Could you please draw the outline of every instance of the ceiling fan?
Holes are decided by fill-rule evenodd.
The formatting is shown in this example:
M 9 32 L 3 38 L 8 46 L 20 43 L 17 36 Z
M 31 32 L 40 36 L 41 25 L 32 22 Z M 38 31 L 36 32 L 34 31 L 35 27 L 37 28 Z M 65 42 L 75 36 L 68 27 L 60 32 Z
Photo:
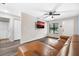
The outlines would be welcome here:
M 52 11 L 54 12 L 50 11 L 46 13 L 43 15 L 47 15 L 52 17 L 53 19 L 53 16 L 57 16 L 61 14 L 57 13 L 55 12 L 57 11 Z
M 55 11 L 49 10 L 51 11 L 44 11 L 45 13 L 39 17 L 37 18 L 40 19 L 42 18 L 43 19 L 50 17 L 51 19 L 55 17 L 53 16 L 57 16 L 62 15 L 60 13 L 56 13 L 56 11 Z
M 59 16 L 60 14 L 61 13 L 56 13 L 56 9 L 62 4 L 58 4 L 51 10 L 47 10 L 49 11 L 44 10 L 40 10 L 40 9 L 38 10 L 45 12 L 41 17 L 38 18 L 44 18 L 44 19 L 48 17 L 55 18 L 52 16 Z
M 50 15 L 48 16 L 55 15 L 61 15 L 59 14 L 54 13 L 57 11 L 52 11 L 54 12 L 50 11 L 47 13 L 43 15 Z

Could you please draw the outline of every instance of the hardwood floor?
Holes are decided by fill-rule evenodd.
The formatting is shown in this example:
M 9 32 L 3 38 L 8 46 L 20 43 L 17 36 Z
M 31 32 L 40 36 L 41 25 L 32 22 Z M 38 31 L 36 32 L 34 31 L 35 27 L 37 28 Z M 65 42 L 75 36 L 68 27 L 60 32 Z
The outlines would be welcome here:
M 0 56 L 12 56 L 16 55 L 17 48 L 20 44 L 20 40 L 11 41 L 8 39 L 2 39 L 4 40 L 0 40 Z

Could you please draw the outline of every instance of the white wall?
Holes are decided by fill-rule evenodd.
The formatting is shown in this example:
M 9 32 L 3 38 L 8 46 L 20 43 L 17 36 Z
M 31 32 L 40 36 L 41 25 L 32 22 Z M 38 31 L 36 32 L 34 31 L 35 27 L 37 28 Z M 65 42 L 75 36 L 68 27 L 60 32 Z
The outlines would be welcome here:
M 47 24 L 45 22 L 45 28 L 43 29 L 39 29 L 35 28 L 35 22 L 37 21 L 33 16 L 26 14 L 22 13 L 21 22 L 22 22 L 21 25 L 22 29 L 21 27 L 22 35 L 21 43 L 22 43 L 34 40 L 44 37 L 47 35 Z
M 0 39 L 3 38 L 8 38 L 8 34 L 9 34 L 8 30 L 9 26 L 9 22 L 6 22 L 0 21 Z
M 71 18 L 67 19 L 63 19 L 62 23 L 63 29 L 63 35 L 70 35 L 74 34 L 74 18 Z

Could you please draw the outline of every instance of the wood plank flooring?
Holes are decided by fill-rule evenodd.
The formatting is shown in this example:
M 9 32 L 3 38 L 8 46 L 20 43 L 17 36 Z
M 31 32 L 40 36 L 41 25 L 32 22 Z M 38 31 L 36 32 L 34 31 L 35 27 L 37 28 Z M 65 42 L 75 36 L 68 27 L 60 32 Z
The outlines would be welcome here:
M 8 39 L 2 39 L 4 40 L 0 40 L 0 56 L 12 56 L 16 55 L 17 48 L 20 44 L 20 40 L 17 40 L 11 41 Z

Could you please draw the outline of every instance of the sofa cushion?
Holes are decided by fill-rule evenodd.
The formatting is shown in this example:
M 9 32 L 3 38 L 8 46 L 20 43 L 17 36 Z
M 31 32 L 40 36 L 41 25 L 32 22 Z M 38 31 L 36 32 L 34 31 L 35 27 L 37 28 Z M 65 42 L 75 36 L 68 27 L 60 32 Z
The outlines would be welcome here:
M 16 52 L 16 56 L 37 56 L 39 55 L 35 53 L 35 52 L 28 50 L 24 52 L 21 51 L 19 47 L 17 54 Z
M 61 34 L 60 39 L 66 40 L 70 37 L 68 36 L 62 35 Z
M 50 55 L 54 56 L 57 55 L 59 51 L 52 47 L 48 45 L 38 41 L 34 41 L 34 42 L 27 43 L 23 45 L 19 46 L 23 49 L 21 49 L 20 48 L 21 52 L 32 51 L 38 55 L 41 56 L 52 56 Z M 23 48 L 23 47 L 24 47 L 25 48 Z

